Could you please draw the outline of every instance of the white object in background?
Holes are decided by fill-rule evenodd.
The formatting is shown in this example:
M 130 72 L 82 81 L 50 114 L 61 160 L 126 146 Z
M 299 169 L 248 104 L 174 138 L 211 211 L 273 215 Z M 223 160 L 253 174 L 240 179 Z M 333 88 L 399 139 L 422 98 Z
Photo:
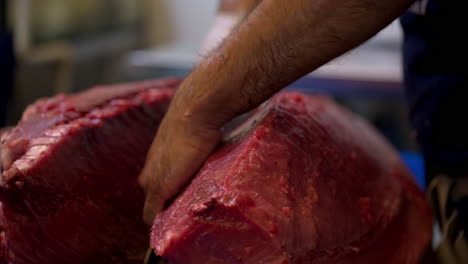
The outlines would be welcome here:
M 182 54 L 189 54 L 187 53 L 197 54 L 201 43 L 208 32 L 212 24 L 215 17 L 218 5 L 218 0 L 204 0 L 200 1 L 186 0 L 148 0 L 148 7 L 152 10 L 145 10 L 150 22 L 147 26 L 148 31 L 147 34 L 153 35 L 151 40 L 152 50 L 154 51 L 160 48 L 166 51 L 170 49 L 175 52 L 179 52 Z
M 202 43 L 199 54 L 200 56 L 199 60 L 204 56 L 208 55 L 212 50 L 216 49 L 242 19 L 242 15 L 233 13 L 231 14 L 225 13 L 221 13 L 217 15 L 213 24 L 214 25 Z
M 202 39 L 201 44 L 196 45 L 196 48 L 187 48 L 186 44 L 175 42 L 169 42 L 169 44 L 157 46 L 156 48 L 150 50 L 133 52 L 130 57 L 130 62 L 132 65 L 141 67 L 148 66 L 158 67 L 179 68 L 191 68 L 205 56 L 218 47 L 221 43 L 229 34 L 241 19 L 241 15 L 229 14 L 224 13 L 216 16 L 213 26 L 204 39 Z M 193 52 L 193 50 L 198 50 L 200 51 Z
M 351 79 L 377 81 L 402 82 L 403 77 L 402 70 L 402 56 L 401 51 L 402 35 L 402 31 L 398 20 L 396 20 L 368 41 L 355 49 L 345 54 L 326 64 L 310 74 L 311 76 L 334 77 L 346 79 Z
M 151 67 L 175 69 L 184 69 L 182 70 L 190 69 L 194 67 L 199 58 L 198 53 L 191 51 L 187 51 L 182 48 L 178 46 L 170 45 L 160 46 L 152 49 L 144 50 L 140 50 L 132 52 L 129 56 L 129 65 L 137 67 Z

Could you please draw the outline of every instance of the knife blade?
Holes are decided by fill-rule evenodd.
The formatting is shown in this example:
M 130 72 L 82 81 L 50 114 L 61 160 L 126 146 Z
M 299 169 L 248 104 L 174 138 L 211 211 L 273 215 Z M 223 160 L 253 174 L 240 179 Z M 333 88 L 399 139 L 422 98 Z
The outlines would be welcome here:
M 144 264 L 167 264 L 167 262 L 163 259 L 155 254 L 153 249 L 149 247 L 144 261 Z

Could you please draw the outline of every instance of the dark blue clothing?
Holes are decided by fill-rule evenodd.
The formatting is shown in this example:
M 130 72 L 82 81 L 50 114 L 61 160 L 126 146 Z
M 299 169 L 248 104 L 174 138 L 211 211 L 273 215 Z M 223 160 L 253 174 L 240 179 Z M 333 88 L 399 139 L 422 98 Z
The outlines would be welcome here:
M 452 1 L 448 0 L 422 0 L 415 3 L 400 19 L 404 32 L 404 42 L 403 46 L 405 85 L 410 111 L 411 121 L 427 165 L 427 176 L 428 180 L 437 174 L 443 173 L 453 177 L 468 176 L 468 62 L 468 27 L 467 0 Z
M 12 35 L 8 33 L 2 33 L 0 30 L 0 128 L 4 125 L 6 114 L 8 100 L 11 95 L 14 75 L 14 67 L 15 63 L 14 56 Z

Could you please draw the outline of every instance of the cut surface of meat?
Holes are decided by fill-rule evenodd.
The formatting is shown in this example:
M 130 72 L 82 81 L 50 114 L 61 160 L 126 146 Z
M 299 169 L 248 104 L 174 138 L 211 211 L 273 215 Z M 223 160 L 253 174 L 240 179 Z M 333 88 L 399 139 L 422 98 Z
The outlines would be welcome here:
M 28 264 L 33 263 L 141 263 L 148 244 L 148 231 L 141 219 L 144 195 L 136 180 L 144 164 L 146 154 L 179 80 L 173 79 L 162 79 L 119 85 L 101 86 L 73 95 L 62 95 L 40 100 L 28 107 L 16 127 L 3 133 L 0 149 L 1 177 L 0 182 L 0 263 Z
M 157 254 L 176 264 L 205 263 L 310 263 L 317 264 L 378 263 L 385 264 L 396 263 L 417 264 L 430 245 L 432 225 L 431 215 L 422 193 L 416 186 L 409 172 L 393 149 L 367 122 L 343 109 L 328 99 L 291 92 L 282 92 L 263 105 L 245 122 L 230 134 L 226 143 L 211 156 L 181 195 L 173 202 L 169 208 L 157 216 L 152 227 L 151 244 Z

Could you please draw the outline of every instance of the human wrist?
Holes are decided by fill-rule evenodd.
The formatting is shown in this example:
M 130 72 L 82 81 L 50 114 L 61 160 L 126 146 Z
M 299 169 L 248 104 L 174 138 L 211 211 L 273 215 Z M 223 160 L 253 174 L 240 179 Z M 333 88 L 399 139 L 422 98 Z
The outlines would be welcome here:
M 225 57 L 219 53 L 217 54 L 213 53 L 203 61 L 195 69 L 184 81 L 179 89 L 175 99 L 177 103 L 179 111 L 177 111 L 182 118 L 194 123 L 216 129 L 220 128 L 240 111 L 235 96 L 235 91 L 239 86 L 239 72 L 231 68 Z

